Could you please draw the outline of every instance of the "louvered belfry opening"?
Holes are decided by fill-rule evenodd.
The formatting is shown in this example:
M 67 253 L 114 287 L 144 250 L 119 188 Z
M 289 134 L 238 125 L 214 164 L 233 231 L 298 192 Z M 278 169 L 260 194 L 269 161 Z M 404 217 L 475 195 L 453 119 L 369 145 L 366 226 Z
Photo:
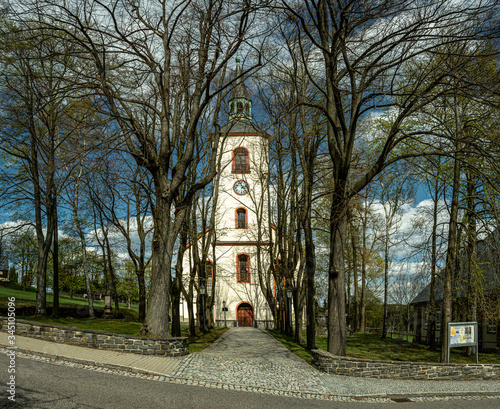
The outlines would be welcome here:
M 248 150 L 244 148 L 238 148 L 234 150 L 233 167 L 233 171 L 236 172 L 248 172 L 249 170 L 249 157 Z

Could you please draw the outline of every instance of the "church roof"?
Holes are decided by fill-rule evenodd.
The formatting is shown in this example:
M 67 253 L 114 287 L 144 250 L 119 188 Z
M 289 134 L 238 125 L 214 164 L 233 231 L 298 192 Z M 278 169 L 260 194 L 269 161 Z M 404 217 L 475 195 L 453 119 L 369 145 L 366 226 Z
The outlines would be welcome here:
M 268 136 L 266 132 L 249 120 L 240 118 L 237 118 L 231 121 L 224 125 L 221 129 L 221 134 L 230 134 L 234 133 L 239 134 L 254 134 L 256 133 Z
M 242 73 L 240 65 L 240 60 L 239 55 L 236 59 L 237 62 L 235 74 L 236 81 L 235 85 L 232 90 L 230 96 L 229 101 L 236 99 L 242 98 L 251 101 L 249 93 L 246 87 L 243 79 L 241 76 Z
M 485 292 L 496 292 L 500 291 L 500 256 L 498 250 L 500 247 L 500 235 L 498 229 L 484 241 L 477 244 L 477 262 L 481 277 L 481 283 L 482 287 Z M 459 297 L 466 297 L 468 293 L 467 282 L 467 276 L 470 272 L 466 270 L 467 262 L 466 254 L 462 253 L 460 256 L 461 260 L 460 264 L 461 266 L 458 276 L 455 280 L 455 294 Z M 430 283 L 412 300 L 411 305 L 428 302 L 430 298 Z M 439 302 L 443 300 L 443 287 L 442 274 L 437 275 L 435 288 L 434 301 Z

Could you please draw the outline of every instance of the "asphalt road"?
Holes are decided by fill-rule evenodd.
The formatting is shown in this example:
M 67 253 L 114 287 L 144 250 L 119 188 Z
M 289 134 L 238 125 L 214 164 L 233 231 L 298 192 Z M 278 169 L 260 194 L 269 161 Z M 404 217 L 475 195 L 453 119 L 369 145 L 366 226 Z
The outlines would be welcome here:
M 14 404 L 7 399 L 8 360 L 6 354 L 0 354 L 0 407 L 39 408 L 55 409 L 98 408 L 110 409 L 161 408 L 185 409 L 190 408 L 230 409 L 263 408 L 290 409 L 294 408 L 365 409 L 397 408 L 408 409 L 449 409 L 453 408 L 482 409 L 500 409 L 500 399 L 460 400 L 397 403 L 343 402 L 296 399 L 256 393 L 223 390 L 153 381 L 114 374 L 104 373 L 62 365 L 57 365 L 16 357 L 16 400 Z

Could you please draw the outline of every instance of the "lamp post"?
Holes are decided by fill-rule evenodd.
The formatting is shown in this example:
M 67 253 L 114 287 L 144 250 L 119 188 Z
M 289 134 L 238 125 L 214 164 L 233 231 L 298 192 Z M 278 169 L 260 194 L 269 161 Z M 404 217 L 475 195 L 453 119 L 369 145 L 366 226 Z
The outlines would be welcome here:
M 226 301 L 223 301 L 222 304 L 223 304 L 224 320 L 224 325 L 225 329 L 227 327 L 226 322 L 226 310 L 227 312 L 226 305 Z
M 205 311 L 205 299 L 206 289 L 204 285 L 202 283 L 200 286 L 200 292 L 202 299 L 202 305 L 203 319 L 203 323 L 202 330 L 205 331 L 206 331 Z
M 292 333 L 292 321 L 291 302 L 293 293 L 291 288 L 289 288 L 286 290 L 288 301 L 288 305 L 289 323 L 289 331 L 291 335 Z

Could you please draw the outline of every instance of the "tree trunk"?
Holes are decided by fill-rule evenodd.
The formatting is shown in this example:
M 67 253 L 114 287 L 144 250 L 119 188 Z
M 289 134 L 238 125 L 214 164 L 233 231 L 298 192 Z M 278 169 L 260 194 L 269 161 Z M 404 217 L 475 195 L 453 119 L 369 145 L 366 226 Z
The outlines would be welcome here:
M 190 337 L 196 336 L 195 318 L 193 304 L 192 300 L 192 296 L 190 298 L 191 302 L 188 300 L 187 304 L 188 312 L 189 335 Z
M 384 291 L 383 314 L 383 318 L 382 339 L 385 339 L 387 337 L 388 325 L 388 285 L 389 263 L 390 263 L 389 258 L 389 233 L 387 215 L 386 216 L 386 233 L 384 247 Z
M 448 334 L 447 327 L 452 318 L 452 282 L 453 272 L 455 265 L 457 238 L 458 211 L 459 203 L 460 177 L 460 161 L 456 154 L 454 161 L 453 188 L 452 199 L 449 226 L 448 245 L 443 287 L 444 287 L 442 320 L 441 329 L 441 349 L 440 362 L 445 364 L 448 360 L 447 348 L 448 342 Z
M 111 292 L 112 294 L 115 306 L 113 314 L 116 318 L 119 316 L 119 305 L 116 284 L 116 280 L 114 267 L 112 261 L 112 255 L 111 248 L 108 235 L 108 231 L 106 227 L 104 237 L 104 243 L 106 246 L 107 260 L 109 275 Z
M 353 228 L 351 238 L 352 238 L 353 270 L 354 299 L 354 312 L 355 318 L 354 329 L 355 333 L 360 331 L 360 318 L 359 297 L 358 274 L 358 259 L 357 255 L 358 251 L 357 237 L 357 232 L 355 228 Z
M 331 218 L 330 247 L 329 278 L 328 301 L 328 352 L 340 356 L 345 356 L 346 329 L 345 314 L 345 278 L 344 255 L 344 245 L 346 237 L 347 223 L 347 219 L 344 202 L 341 195 L 337 200 L 335 192 L 332 203 Z
M 47 316 L 46 303 L 46 274 L 48 257 L 52 243 L 54 223 L 54 219 L 52 195 L 49 193 L 52 188 L 50 181 L 51 179 L 50 174 L 47 188 L 45 208 L 47 221 L 45 236 L 42 221 L 42 200 L 40 184 L 40 177 L 38 167 L 38 157 L 36 147 L 38 144 L 36 137 L 36 132 L 33 128 L 31 131 L 31 162 L 34 191 L 35 218 L 36 218 L 35 226 L 38 248 L 38 255 L 36 275 L 37 275 L 36 296 L 36 314 Z M 51 161 L 54 159 L 51 156 Z
M 58 228 L 57 200 L 54 200 L 54 227 L 53 260 L 53 306 L 52 317 L 59 317 L 59 251 Z
M 172 287 L 172 312 L 171 335 L 174 337 L 181 337 L 180 316 L 180 306 L 181 296 L 180 298 L 181 292 L 179 286 L 180 286 L 179 279 L 176 277 L 174 280 Z
M 469 171 L 466 172 L 467 180 L 467 215 L 466 213 L 467 221 L 467 262 L 468 278 L 467 282 L 468 290 L 467 302 L 468 301 L 467 321 L 478 322 L 478 295 L 481 290 L 482 285 L 480 275 L 477 264 L 477 215 L 476 211 L 477 177 Z M 475 352 L 475 347 L 469 347 L 467 350 L 468 355 L 473 355 Z
M 437 237 L 438 215 L 438 201 L 439 199 L 438 194 L 439 190 L 438 187 L 439 179 L 437 176 L 436 178 L 433 201 L 433 222 L 431 242 L 431 276 L 429 300 L 428 311 L 429 320 L 428 323 L 428 332 L 427 330 L 428 337 L 427 342 L 431 349 L 436 349 L 437 345 L 436 346 L 435 311 L 435 293 L 436 279 L 437 257 Z
M 169 325 L 169 318 L 171 287 L 171 274 L 172 256 L 177 233 L 171 223 L 170 205 L 163 200 L 161 196 L 162 189 L 157 189 L 158 192 L 157 197 L 155 225 L 153 236 L 151 261 L 152 265 L 151 282 L 155 284 L 151 286 L 145 323 L 141 331 L 156 336 L 167 338 L 171 336 Z
M 310 220 L 309 223 L 304 223 L 305 245 L 305 268 L 306 292 L 307 338 L 307 349 L 311 350 L 316 348 L 315 315 L 316 300 L 315 299 L 315 280 L 316 258 L 315 248 Z
M 141 266 L 136 272 L 138 279 L 139 305 L 138 318 L 140 322 L 144 322 L 146 315 L 146 293 L 145 272 L 145 268 Z
M 89 273 L 88 270 L 87 256 L 86 243 L 83 231 L 82 231 L 78 217 L 75 210 L 74 218 L 75 220 L 75 227 L 80 238 L 80 242 L 82 253 L 82 266 L 84 274 L 86 290 L 87 292 L 88 304 L 89 316 L 93 318 L 95 316 L 93 304 L 93 295 L 91 290 Z
M 367 198 L 365 198 L 365 206 L 363 214 L 362 225 L 362 242 L 361 275 L 361 288 L 360 311 L 360 331 L 365 333 L 366 299 L 366 281 L 367 273 L 366 269 L 367 265 L 366 261 L 367 257 L 366 238 L 367 240 L 367 215 L 366 202 Z
M 304 341 L 303 332 L 302 328 L 303 328 L 304 303 L 305 299 L 306 282 L 303 280 L 301 280 L 302 286 L 300 287 L 296 287 L 293 293 L 294 317 L 295 318 L 294 329 L 295 341 L 299 343 L 303 343 Z
M 186 250 L 188 233 L 187 222 L 181 231 L 179 242 L 179 248 L 176 265 L 176 275 L 172 287 L 172 336 L 177 337 L 181 337 L 180 318 L 180 306 L 182 290 L 182 283 L 183 265 L 184 255 Z M 187 213 L 187 217 L 189 217 L 189 213 Z
M 36 297 L 36 314 L 39 314 L 45 316 L 47 315 L 46 304 L 46 276 L 47 264 L 48 252 L 44 249 L 45 245 L 39 245 L 38 256 L 37 276 Z

